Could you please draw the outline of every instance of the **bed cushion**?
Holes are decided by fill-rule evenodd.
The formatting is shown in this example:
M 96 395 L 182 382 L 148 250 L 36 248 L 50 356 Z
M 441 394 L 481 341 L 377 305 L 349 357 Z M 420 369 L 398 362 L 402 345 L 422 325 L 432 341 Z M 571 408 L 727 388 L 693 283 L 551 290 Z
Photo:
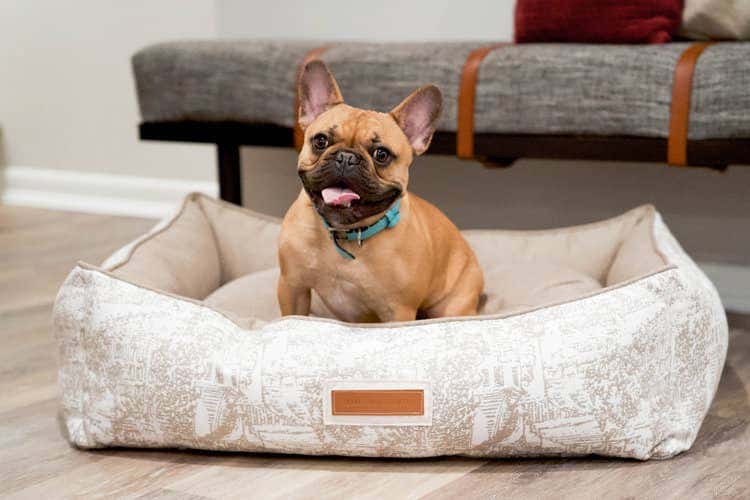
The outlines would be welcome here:
M 668 138 L 673 71 L 680 55 L 689 44 L 675 43 L 658 46 L 559 44 L 524 44 L 504 47 L 491 53 L 482 63 L 476 97 L 475 131 L 514 134 L 585 134 Z M 324 42 L 222 40 L 169 42 L 150 46 L 134 55 L 133 64 L 142 119 L 146 122 L 193 120 L 198 121 L 231 121 L 292 126 L 296 71 L 306 53 Z M 445 98 L 439 131 L 455 131 L 460 71 L 469 52 L 484 42 L 440 43 L 336 43 L 320 57 L 331 67 L 349 104 L 388 111 L 418 86 L 431 82 L 439 86 Z M 706 49 L 697 64 L 691 103 L 689 139 L 750 137 L 750 43 L 724 43 Z
M 568 228 L 538 231 L 477 230 L 464 232 L 486 273 L 488 298 L 482 315 L 373 325 L 349 324 L 323 317 L 279 317 L 273 305 L 278 221 L 201 195 L 190 195 L 177 213 L 116 253 L 101 266 L 77 264 L 61 288 L 54 309 L 54 330 L 60 349 L 61 416 L 69 440 L 78 447 L 134 446 L 368 456 L 415 457 L 461 454 L 476 456 L 583 455 L 594 454 L 644 459 L 669 457 L 690 448 L 715 393 L 727 349 L 726 317 L 714 287 L 674 240 L 653 206 L 643 206 L 610 220 Z M 419 412 L 386 414 L 333 412 L 334 390 L 413 391 L 421 395 Z
M 601 289 L 602 285 L 592 277 L 580 271 L 543 262 L 505 264 L 501 262 L 484 269 L 486 286 L 480 309 L 480 314 L 495 314 L 515 310 L 529 309 L 541 305 L 554 303 L 585 295 Z M 280 313 L 276 292 L 279 274 L 278 267 L 267 270 L 251 273 L 231 281 L 218 288 L 204 299 L 204 303 L 219 310 L 227 312 L 239 317 L 251 317 L 269 321 L 280 318 Z M 318 317 L 335 318 L 320 298 L 313 291 L 311 302 L 311 314 Z

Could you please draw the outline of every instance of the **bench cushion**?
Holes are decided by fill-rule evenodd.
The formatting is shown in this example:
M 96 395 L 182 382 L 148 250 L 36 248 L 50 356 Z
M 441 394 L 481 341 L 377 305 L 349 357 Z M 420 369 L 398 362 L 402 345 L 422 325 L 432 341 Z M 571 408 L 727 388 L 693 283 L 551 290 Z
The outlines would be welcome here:
M 499 48 L 485 59 L 480 69 L 475 112 L 475 131 L 514 134 L 583 134 L 667 138 L 673 73 L 678 57 L 689 46 L 688 42 L 660 45 L 523 44 Z M 135 54 L 133 61 L 142 118 L 146 122 L 194 120 L 199 121 L 232 121 L 292 126 L 296 71 L 306 53 L 323 42 L 221 40 L 168 42 L 148 47 Z M 332 68 L 348 104 L 388 111 L 419 85 L 431 82 L 439 86 L 446 100 L 439 130 L 455 132 L 460 71 L 469 51 L 484 44 L 480 42 L 442 43 L 350 43 L 334 45 L 320 57 Z M 750 43 L 721 43 L 708 48 L 697 63 L 691 103 L 689 139 L 750 138 Z

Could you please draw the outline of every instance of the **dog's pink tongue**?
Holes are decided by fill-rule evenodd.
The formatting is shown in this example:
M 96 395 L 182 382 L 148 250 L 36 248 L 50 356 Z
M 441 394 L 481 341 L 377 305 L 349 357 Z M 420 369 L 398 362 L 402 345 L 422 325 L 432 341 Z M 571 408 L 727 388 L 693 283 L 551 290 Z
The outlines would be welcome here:
M 330 187 L 322 190 L 321 193 L 325 204 L 337 206 L 350 206 L 351 201 L 361 199 L 358 194 L 347 188 Z

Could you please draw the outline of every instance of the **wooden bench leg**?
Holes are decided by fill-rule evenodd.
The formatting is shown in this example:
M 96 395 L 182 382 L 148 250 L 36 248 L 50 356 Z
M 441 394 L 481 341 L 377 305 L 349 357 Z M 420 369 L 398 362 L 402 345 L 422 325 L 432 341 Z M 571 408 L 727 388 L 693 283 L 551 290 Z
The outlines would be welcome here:
M 242 205 L 242 186 L 241 177 L 240 146 L 235 143 L 217 143 L 218 172 L 220 199 L 239 205 Z

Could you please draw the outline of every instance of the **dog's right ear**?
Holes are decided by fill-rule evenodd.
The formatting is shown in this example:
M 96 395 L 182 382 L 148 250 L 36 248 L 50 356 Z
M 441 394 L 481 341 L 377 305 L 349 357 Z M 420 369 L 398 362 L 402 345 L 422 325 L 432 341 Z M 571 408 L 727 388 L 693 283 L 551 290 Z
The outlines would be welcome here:
M 299 80 L 298 95 L 300 96 L 299 125 L 303 130 L 308 126 L 322 113 L 333 106 L 343 103 L 343 99 L 336 81 L 326 65 L 322 61 L 314 60 L 305 65 Z

